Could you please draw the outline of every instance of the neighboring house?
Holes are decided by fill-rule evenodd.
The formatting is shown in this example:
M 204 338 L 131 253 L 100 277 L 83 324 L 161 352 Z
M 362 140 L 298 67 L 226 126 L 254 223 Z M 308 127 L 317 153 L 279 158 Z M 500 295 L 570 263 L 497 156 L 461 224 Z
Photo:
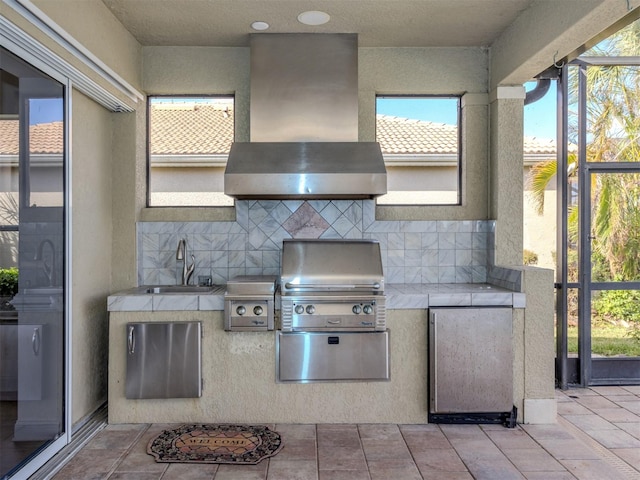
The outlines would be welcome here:
M 28 141 L 30 153 L 28 159 L 28 168 L 30 191 L 29 205 L 37 204 L 39 206 L 58 206 L 62 204 L 62 199 L 59 193 L 50 193 L 62 191 L 61 185 L 52 183 L 56 177 L 60 177 L 59 170 L 62 166 L 63 150 L 63 122 L 51 122 L 30 125 Z M 0 175 L 0 193 L 6 196 L 7 192 L 18 192 L 18 175 L 19 127 L 18 120 L 10 119 L 0 119 L 0 167 L 2 175 Z M 6 224 L 5 207 L 4 201 L 0 201 L 0 223 Z M 52 169 L 58 169 L 57 175 L 52 175 Z
M 233 141 L 234 111 L 231 103 L 211 105 L 186 102 L 154 104 L 151 109 L 151 160 L 152 204 L 157 205 L 174 205 L 177 198 L 199 200 L 205 197 L 214 205 L 233 205 L 233 200 L 223 195 L 223 175 L 229 149 Z M 457 128 L 451 125 L 377 114 L 377 139 L 380 143 L 388 171 L 389 194 L 378 199 L 380 204 L 409 203 L 429 203 L 429 199 L 446 200 L 452 203 L 456 202 L 458 145 Z M 38 186 L 32 195 L 37 203 L 46 200 L 48 191 L 60 191 L 59 185 L 48 188 L 51 179 L 60 175 L 47 175 L 48 168 L 61 168 L 62 122 L 31 125 L 30 132 L 32 185 Z M 538 265 L 554 268 L 553 252 L 549 247 L 549 239 L 555 239 L 555 185 L 549 185 L 543 215 L 537 214 L 525 191 L 524 248 L 536 253 L 539 258 Z M 0 221 L 5 222 L 3 212 L 10 208 L 6 194 L 17 190 L 18 138 L 18 120 L 1 120 L 0 125 L 0 169 L 11 168 L 11 175 L 2 175 L 0 214 Z M 556 159 L 556 140 L 524 137 L 524 172 L 526 189 L 528 172 L 534 163 Z
M 21 192 L 23 205 L 54 206 L 61 206 L 63 202 L 60 170 L 63 164 L 63 126 L 62 121 L 30 125 L 29 136 L 30 154 L 28 158 L 29 168 L 23 170 L 23 175 L 28 175 L 30 188 L 28 192 L 23 188 Z M 0 227 L 0 269 L 18 265 L 18 206 L 20 202 L 18 195 L 20 181 L 18 173 L 19 120 L 2 118 L 0 122 Z

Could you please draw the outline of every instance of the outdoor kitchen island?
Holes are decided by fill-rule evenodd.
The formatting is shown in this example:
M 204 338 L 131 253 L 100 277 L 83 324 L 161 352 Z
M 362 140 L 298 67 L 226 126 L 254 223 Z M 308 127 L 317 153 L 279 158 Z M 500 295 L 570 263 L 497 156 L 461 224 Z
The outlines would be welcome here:
M 390 362 L 390 381 L 295 383 L 276 383 L 276 331 L 254 332 L 227 332 L 223 328 L 224 286 L 205 294 L 150 294 L 139 288 L 114 294 L 107 299 L 110 315 L 109 338 L 109 423 L 255 422 L 264 423 L 428 423 L 428 307 L 458 307 L 497 306 L 511 309 L 513 321 L 512 343 L 514 355 L 513 364 L 504 367 L 513 369 L 514 404 L 518 409 L 518 421 L 537 423 L 552 422 L 556 415 L 553 388 L 548 392 L 545 364 L 536 370 L 536 357 L 544 358 L 540 351 L 553 337 L 553 325 L 534 325 L 536 315 L 525 319 L 525 310 L 549 307 L 526 305 L 524 293 L 511 291 L 488 284 L 386 285 Z M 126 324 L 130 322 L 200 322 L 202 329 L 202 394 L 200 398 L 126 399 L 125 392 L 127 333 Z

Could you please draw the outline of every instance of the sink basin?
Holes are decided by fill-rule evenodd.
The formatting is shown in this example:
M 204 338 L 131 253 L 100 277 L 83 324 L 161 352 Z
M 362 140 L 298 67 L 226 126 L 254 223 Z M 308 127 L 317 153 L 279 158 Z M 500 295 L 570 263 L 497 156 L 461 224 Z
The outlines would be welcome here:
M 180 285 L 168 285 L 166 286 L 159 286 L 143 287 L 143 293 L 154 294 L 170 294 L 199 293 L 209 293 L 213 291 L 214 287 L 212 286 L 192 286 L 188 285 L 184 286 Z

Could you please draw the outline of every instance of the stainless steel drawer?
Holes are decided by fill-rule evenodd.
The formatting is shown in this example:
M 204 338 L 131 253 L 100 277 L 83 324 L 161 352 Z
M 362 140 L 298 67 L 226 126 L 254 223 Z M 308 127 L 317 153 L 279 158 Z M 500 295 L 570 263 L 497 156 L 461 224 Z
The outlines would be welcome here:
M 153 398 L 192 398 L 201 396 L 201 322 L 153 323 L 130 323 L 126 324 L 127 334 L 127 363 L 125 392 L 126 398 L 132 399 Z
M 384 381 L 390 379 L 389 350 L 389 331 L 382 332 L 277 332 L 277 378 L 279 382 L 348 381 Z

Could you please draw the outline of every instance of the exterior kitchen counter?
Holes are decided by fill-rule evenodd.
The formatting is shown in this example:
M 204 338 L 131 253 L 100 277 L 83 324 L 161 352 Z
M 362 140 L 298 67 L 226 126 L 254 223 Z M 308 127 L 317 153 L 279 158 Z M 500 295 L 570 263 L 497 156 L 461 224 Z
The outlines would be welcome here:
M 517 308 L 525 308 L 525 294 L 488 284 L 386 284 L 385 291 L 387 309 L 419 309 L 431 307 L 502 306 Z M 147 287 L 138 287 L 112 294 L 108 298 L 108 311 L 115 312 L 138 311 L 142 312 L 165 311 L 224 311 L 224 294 L 226 289 L 225 285 L 218 285 L 210 292 L 205 293 L 155 294 L 146 293 Z
M 389 381 L 334 382 L 324 383 L 276 383 L 276 332 L 226 332 L 223 319 L 225 285 L 206 293 L 155 294 L 146 292 L 146 288 L 138 287 L 109 296 L 109 423 L 202 422 L 338 423 L 426 423 L 428 415 L 428 317 L 427 308 L 437 306 L 465 307 L 482 306 L 512 307 L 514 323 L 514 404 L 522 411 L 524 393 L 520 378 L 524 378 L 522 356 L 524 352 L 524 294 L 487 284 L 386 284 L 385 288 L 391 372 Z M 127 327 L 128 322 L 200 322 L 202 327 L 202 394 L 201 398 L 127 399 L 125 395 L 127 352 Z M 548 409 L 552 398 L 547 401 L 545 396 L 537 410 Z
M 110 295 L 107 300 L 108 311 L 113 312 L 121 311 L 140 312 L 165 311 L 201 311 L 224 310 L 224 294 L 226 290 L 226 285 L 215 285 L 210 292 L 186 293 L 148 293 L 149 286 L 142 286 L 129 289 Z
M 496 306 L 509 306 L 515 308 L 525 308 L 525 294 L 488 284 L 386 284 L 385 293 L 387 300 L 387 309 L 410 309 L 434 307 Z

